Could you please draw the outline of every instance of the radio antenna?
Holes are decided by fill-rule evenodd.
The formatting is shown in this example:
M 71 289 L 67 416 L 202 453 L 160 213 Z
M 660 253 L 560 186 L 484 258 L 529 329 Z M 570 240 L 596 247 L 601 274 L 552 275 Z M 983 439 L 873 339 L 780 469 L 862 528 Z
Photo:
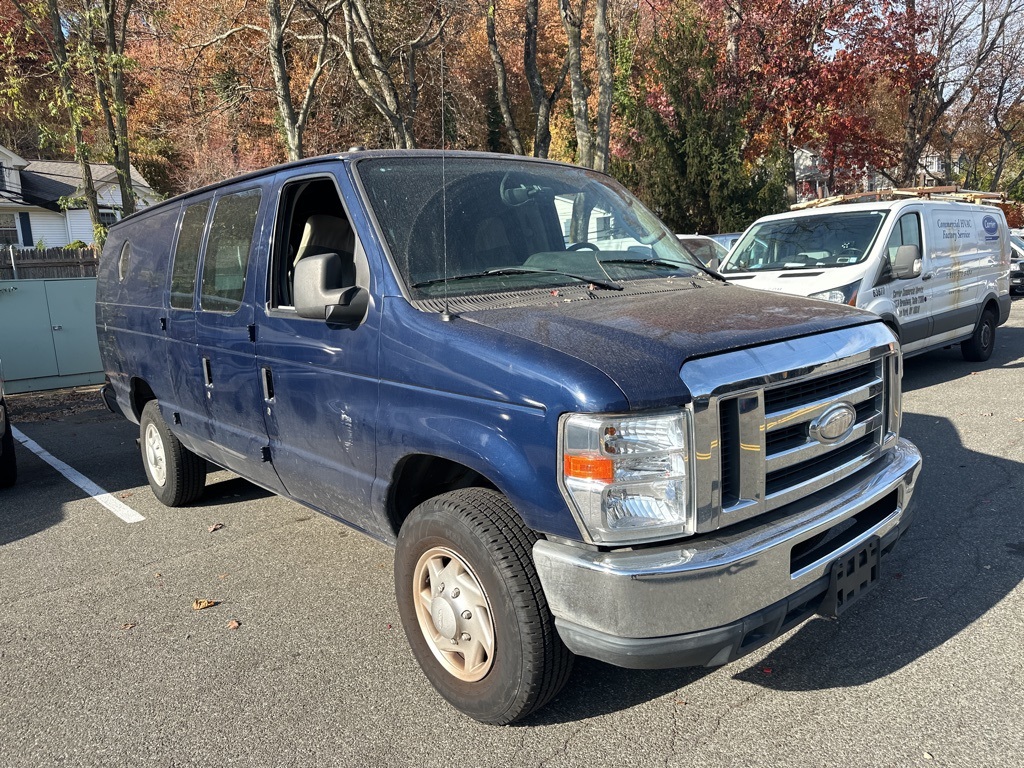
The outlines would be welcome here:
M 447 322 L 452 320 L 454 316 L 450 313 L 448 289 L 448 255 L 446 181 L 446 156 L 445 83 L 444 70 L 445 62 L 444 58 L 445 48 L 443 6 L 441 0 L 438 3 L 440 29 L 439 33 L 440 51 L 440 95 L 441 123 L 441 150 L 442 218 L 444 310 L 441 315 L 441 320 Z

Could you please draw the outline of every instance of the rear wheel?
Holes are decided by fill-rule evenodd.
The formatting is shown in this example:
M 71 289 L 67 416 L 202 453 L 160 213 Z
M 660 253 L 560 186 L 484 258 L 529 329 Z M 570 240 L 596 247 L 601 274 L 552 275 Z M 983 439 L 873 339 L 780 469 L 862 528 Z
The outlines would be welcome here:
M 150 485 L 157 499 L 167 506 L 173 507 L 186 505 L 199 498 L 204 490 L 206 475 L 206 462 L 183 446 L 168 428 L 160 412 L 157 401 L 151 400 L 144 407 L 140 421 L 140 443 L 144 467 Z
M 13 435 L 13 431 L 10 425 L 9 420 L 5 419 L 6 427 L 6 431 L 0 439 L 2 442 L 2 450 L 0 450 L 0 487 L 8 487 L 15 484 L 17 477 L 17 468 Z M 7 406 L 0 405 L 4 408 Z
M 994 349 L 997 323 L 996 313 L 990 309 L 985 309 L 971 339 L 961 343 L 961 351 L 965 360 L 972 362 L 985 362 L 990 358 Z
M 397 606 L 414 655 L 430 682 L 454 707 L 480 722 L 505 725 L 533 713 L 553 698 L 564 685 L 571 671 L 573 656 L 559 639 L 533 564 L 532 547 L 537 537 L 523 524 L 506 499 L 495 491 L 469 487 L 428 500 L 414 510 L 405 522 L 399 536 L 395 562 Z

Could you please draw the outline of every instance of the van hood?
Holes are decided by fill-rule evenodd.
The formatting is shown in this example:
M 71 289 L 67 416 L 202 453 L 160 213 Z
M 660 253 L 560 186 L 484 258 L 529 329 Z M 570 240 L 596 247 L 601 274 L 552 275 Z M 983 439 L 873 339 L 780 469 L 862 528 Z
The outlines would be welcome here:
M 597 298 L 521 308 L 479 310 L 462 314 L 463 319 L 531 341 L 579 359 L 607 374 L 623 392 L 633 409 L 678 405 L 691 397 L 679 374 L 686 360 L 877 321 L 874 315 L 842 305 L 782 294 L 757 291 L 727 284 L 707 283 L 694 287 L 640 295 L 610 295 L 602 292 Z

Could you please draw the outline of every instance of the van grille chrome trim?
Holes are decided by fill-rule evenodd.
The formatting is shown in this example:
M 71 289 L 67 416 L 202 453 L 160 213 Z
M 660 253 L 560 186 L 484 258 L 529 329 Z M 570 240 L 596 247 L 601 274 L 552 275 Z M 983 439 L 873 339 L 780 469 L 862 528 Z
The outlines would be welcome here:
M 815 336 L 686 362 L 679 373 L 693 395 L 694 429 L 698 459 L 697 478 L 698 532 L 706 532 L 772 511 L 813 494 L 857 472 L 880 457 L 897 439 L 899 413 L 900 354 L 891 333 L 879 322 Z M 817 418 L 840 412 L 845 419 L 856 413 L 848 430 L 829 433 L 829 439 L 815 439 L 811 427 Z

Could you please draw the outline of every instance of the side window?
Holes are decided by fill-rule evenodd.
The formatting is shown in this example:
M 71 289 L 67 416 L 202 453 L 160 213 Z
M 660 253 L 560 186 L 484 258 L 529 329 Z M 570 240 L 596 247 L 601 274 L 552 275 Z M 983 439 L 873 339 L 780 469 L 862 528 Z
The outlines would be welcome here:
M 358 285 L 368 287 L 367 273 L 364 267 L 357 263 L 355 236 L 339 197 L 334 181 L 330 177 L 301 180 L 287 184 L 282 192 L 272 265 L 270 306 L 274 308 L 293 306 L 295 266 L 304 258 L 318 254 L 337 253 L 341 258 L 340 284 L 327 288 L 340 288 Z
M 887 251 L 890 261 L 895 257 L 897 248 L 903 245 L 917 245 L 921 249 L 920 217 L 915 211 L 901 216 L 890 237 L 887 247 Z
M 174 256 L 170 302 L 172 307 L 180 309 L 192 309 L 199 252 L 206 220 L 210 204 L 208 200 L 187 206 L 182 219 Z
M 220 197 L 216 202 L 205 253 L 202 281 L 200 305 L 203 310 L 232 313 L 238 309 L 242 300 L 248 262 L 261 195 L 259 188 Z

